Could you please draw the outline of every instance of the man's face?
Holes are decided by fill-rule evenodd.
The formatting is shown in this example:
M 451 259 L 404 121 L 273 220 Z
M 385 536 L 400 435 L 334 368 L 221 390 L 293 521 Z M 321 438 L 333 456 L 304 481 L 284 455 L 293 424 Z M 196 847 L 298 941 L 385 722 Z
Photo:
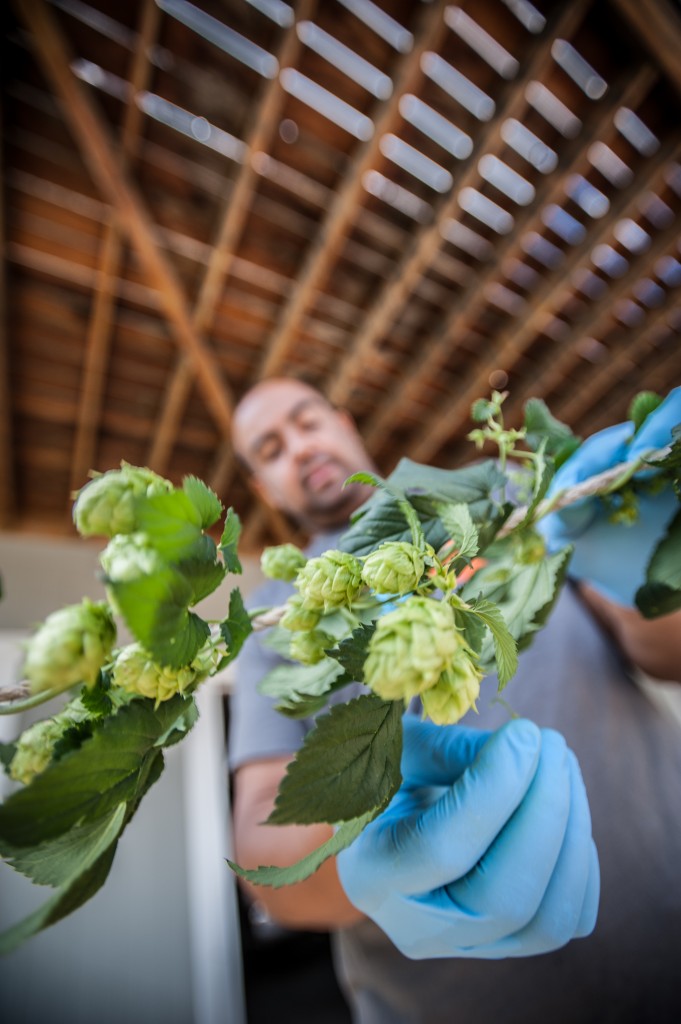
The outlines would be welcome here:
M 371 492 L 359 485 L 343 486 L 345 480 L 355 471 L 372 469 L 372 463 L 350 417 L 331 407 L 319 393 L 301 382 L 279 379 L 263 382 L 243 400 L 236 412 L 233 425 L 233 445 L 253 471 L 253 486 L 270 504 L 288 514 L 306 529 L 318 530 L 344 525 L 349 515 Z

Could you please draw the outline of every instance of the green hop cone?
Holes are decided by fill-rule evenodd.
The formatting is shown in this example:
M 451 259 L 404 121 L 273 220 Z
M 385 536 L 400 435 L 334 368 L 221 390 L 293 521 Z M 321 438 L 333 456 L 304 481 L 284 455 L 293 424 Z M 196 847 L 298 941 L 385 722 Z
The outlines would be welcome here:
M 316 664 L 326 656 L 326 650 L 333 647 L 335 643 L 334 637 L 320 630 L 313 630 L 309 632 L 295 632 L 291 639 L 289 651 L 291 658 L 304 664 Z
M 289 543 L 265 548 L 261 557 L 261 568 L 264 575 L 269 578 L 290 582 L 294 580 L 299 570 L 306 564 L 307 558 L 297 546 Z
M 88 718 L 88 713 L 79 700 L 73 700 L 58 715 L 35 723 L 23 732 L 16 744 L 16 750 L 9 767 L 9 774 L 12 779 L 26 785 L 47 768 L 53 758 L 55 746 L 69 728 Z
M 128 582 L 163 569 L 165 565 L 163 558 L 153 546 L 146 533 L 134 533 L 129 535 L 120 535 L 113 537 L 100 556 L 100 562 L 108 580 L 113 583 Z
M 304 567 L 298 572 L 295 583 L 303 602 L 308 608 L 326 612 L 343 607 L 350 606 L 357 596 L 362 586 L 361 571 L 361 564 L 357 558 L 350 554 L 336 550 L 330 550 L 318 557 L 309 559 Z
M 421 697 L 424 713 L 435 723 L 441 725 L 453 724 L 459 721 L 475 704 L 480 692 L 480 681 L 483 675 L 476 662 L 472 651 L 463 644 L 456 659 L 442 674 L 435 686 L 423 692 Z
M 49 615 L 27 643 L 27 652 L 24 664 L 24 672 L 33 694 L 47 691 L 60 692 L 76 684 L 83 683 L 91 687 L 96 683 L 101 668 L 109 660 L 116 636 L 116 629 L 109 605 L 105 602 L 94 603 L 85 598 L 80 604 L 67 606 Z
M 147 468 L 135 467 L 123 462 L 120 470 L 112 470 L 97 476 L 77 492 L 73 513 L 74 522 L 79 533 L 83 536 L 97 535 L 111 537 L 120 534 L 130 534 L 136 530 L 136 502 L 139 497 L 165 493 L 173 489 L 171 483 Z
M 427 597 L 411 596 L 377 621 L 375 631 L 369 643 L 368 654 L 364 667 L 365 682 L 373 691 L 386 700 L 408 700 L 436 685 L 445 669 L 456 659 L 460 646 L 464 643 L 462 635 L 457 629 L 453 611 L 449 604 Z
M 219 652 L 209 643 L 202 648 L 189 665 L 176 668 L 161 665 L 154 661 L 151 655 L 138 643 L 132 643 L 124 648 L 118 653 L 113 667 L 112 684 L 129 693 L 154 699 L 156 706 L 202 681 L 216 669 L 219 659 Z
M 309 631 L 314 629 L 320 620 L 321 614 L 319 610 L 308 608 L 303 601 L 299 594 L 291 596 L 286 603 L 286 609 L 280 622 L 280 625 L 292 631 Z
M 365 584 L 378 594 L 395 594 L 402 595 L 414 590 L 422 578 L 425 566 L 423 555 L 414 544 L 407 542 L 393 542 L 389 541 L 382 544 L 365 559 L 362 571 L 362 577 Z

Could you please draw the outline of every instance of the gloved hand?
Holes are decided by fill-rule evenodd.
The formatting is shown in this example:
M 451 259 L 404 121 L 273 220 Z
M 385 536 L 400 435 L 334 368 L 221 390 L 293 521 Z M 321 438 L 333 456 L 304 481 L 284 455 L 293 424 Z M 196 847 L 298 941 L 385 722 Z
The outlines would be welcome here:
M 339 877 L 349 900 L 381 927 L 401 952 L 412 959 L 450 957 L 495 959 L 544 953 L 591 932 L 595 924 L 599 894 L 599 870 L 586 795 L 577 762 L 558 733 L 540 729 L 527 720 L 514 720 L 494 734 L 457 726 L 441 727 L 408 714 L 404 719 L 403 784 L 387 809 L 337 859 Z
M 550 551 L 555 551 L 567 544 L 574 544 L 574 550 L 568 572 L 573 577 L 588 582 L 610 600 L 633 607 L 636 591 L 645 581 L 646 568 L 654 549 L 680 504 L 670 485 L 659 493 L 639 495 L 639 513 L 637 521 L 630 525 L 611 522 L 603 503 L 597 498 L 587 498 L 559 512 L 552 513 L 537 523 L 538 528 L 545 538 Z M 584 442 L 571 458 L 555 474 L 547 498 L 619 463 L 633 460 L 649 451 L 662 448 L 672 441 L 672 428 L 681 422 L 681 387 L 673 390 L 654 412 L 650 414 L 634 438 L 632 422 L 615 425 L 595 434 Z M 656 472 L 652 469 L 642 469 L 635 479 L 650 479 Z

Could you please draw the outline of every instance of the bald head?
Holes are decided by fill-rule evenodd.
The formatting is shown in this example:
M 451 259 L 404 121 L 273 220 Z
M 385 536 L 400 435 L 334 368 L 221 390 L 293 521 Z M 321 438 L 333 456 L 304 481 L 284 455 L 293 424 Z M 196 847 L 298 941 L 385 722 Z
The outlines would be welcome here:
M 250 469 L 254 488 L 266 502 L 287 514 L 307 530 L 329 529 L 344 526 L 350 514 L 367 497 L 368 489 L 357 484 L 342 487 L 347 477 L 360 470 L 372 470 L 373 466 L 355 426 L 348 414 L 334 408 L 320 392 L 304 382 L 289 378 L 272 378 L 259 383 L 238 402 L 233 418 L 232 438 L 235 451 Z

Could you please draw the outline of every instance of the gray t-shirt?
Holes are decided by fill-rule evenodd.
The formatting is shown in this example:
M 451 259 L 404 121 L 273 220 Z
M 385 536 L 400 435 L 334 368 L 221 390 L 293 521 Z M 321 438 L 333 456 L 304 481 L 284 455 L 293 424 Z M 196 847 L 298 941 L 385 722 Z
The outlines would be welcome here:
M 543 726 L 559 729 L 578 756 L 588 792 L 601 867 L 601 904 L 595 933 L 552 953 L 537 957 L 489 961 L 447 959 L 411 961 L 400 954 L 377 926 L 368 920 L 338 933 L 335 942 L 338 975 L 352 1005 L 356 1024 L 621 1024 L 665 1024 L 681 1020 L 681 729 L 657 710 L 632 682 L 619 655 L 570 587 L 564 588 L 549 623 L 520 658 L 520 669 L 503 694 L 515 712 Z M 239 660 L 237 685 L 231 712 L 230 760 L 233 766 L 277 754 L 295 752 L 311 724 L 288 719 L 273 710 L 271 702 L 256 691 L 257 681 L 278 659 L 254 637 Z M 466 725 L 495 729 L 508 720 L 508 708 L 494 702 L 497 681 L 491 676 L 483 682 L 478 715 L 467 715 Z M 280 603 L 291 592 L 287 585 L 272 584 L 254 603 Z M 314 547 L 317 552 L 333 545 L 334 538 L 325 537 Z

